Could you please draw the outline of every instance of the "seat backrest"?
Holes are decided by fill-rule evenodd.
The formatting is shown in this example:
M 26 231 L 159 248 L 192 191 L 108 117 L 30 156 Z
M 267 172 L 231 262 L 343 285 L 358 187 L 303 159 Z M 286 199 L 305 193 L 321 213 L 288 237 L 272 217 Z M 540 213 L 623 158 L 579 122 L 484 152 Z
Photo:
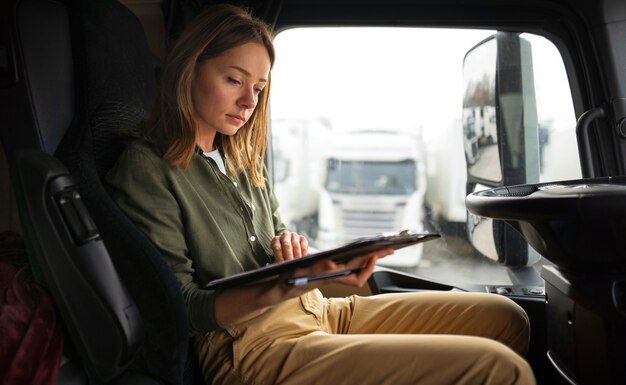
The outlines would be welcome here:
M 15 121 L 14 126 L 1 128 L 1 137 L 11 168 L 16 164 L 15 148 L 36 148 L 54 154 L 72 175 L 83 204 L 90 214 L 120 279 L 137 306 L 142 321 L 145 338 L 131 365 L 131 369 L 148 374 L 166 384 L 188 383 L 185 370 L 189 341 L 184 301 L 178 284 L 156 248 L 130 221 L 110 198 L 100 179 L 108 171 L 123 148 L 124 143 L 119 134 L 120 130 L 136 127 L 146 118 L 156 93 L 155 60 L 148 48 L 140 21 L 127 8 L 113 0 L 13 0 L 16 4 L 12 18 L 15 26 L 10 32 L 12 45 L 8 51 L 15 60 L 17 76 L 15 84 L 0 90 L 0 101 L 16 111 L 6 121 Z M 38 52 L 53 43 L 50 38 L 63 40 L 62 48 L 48 54 L 44 61 L 38 53 L 33 60 L 49 63 L 58 60 L 62 62 L 47 69 L 47 76 L 32 76 L 30 71 L 41 69 L 39 65 L 32 65 L 26 51 Z M 30 31 L 34 38 L 22 39 L 21 25 L 39 26 L 34 17 L 47 19 L 52 13 L 63 14 L 57 25 Z M 62 111 L 63 120 L 51 114 L 39 114 L 41 108 Z M 37 105 L 32 95 L 36 89 L 48 98 Z M 16 139 L 13 133 L 5 130 L 25 130 L 24 136 Z M 48 78 L 56 78 L 57 65 L 62 77 L 50 83 Z M 66 31 L 60 36 L 54 30 Z M 51 124 L 55 129 L 43 129 Z M 35 47 L 25 48 L 30 43 Z
M 84 201 L 101 233 L 114 264 L 136 302 L 143 317 L 146 338 L 135 363 L 138 370 L 153 375 L 166 383 L 182 383 L 189 344 L 189 339 L 185 306 L 180 288 L 171 271 L 154 245 L 126 216 L 112 200 L 101 182 L 101 178 L 111 167 L 124 146 L 119 131 L 139 126 L 147 116 L 156 95 L 155 57 L 150 53 L 142 26 L 134 14 L 118 2 L 109 0 L 76 0 L 71 2 L 70 13 L 73 17 L 74 54 L 79 97 L 83 102 L 77 109 L 76 118 L 63 138 L 55 154 L 66 166 L 77 181 Z
M 22 232 L 27 241 L 31 268 L 40 282 L 47 287 L 63 320 L 73 348 L 78 354 L 84 368 L 94 380 L 104 382 L 117 377 L 131 364 L 142 343 L 143 331 L 142 322 L 138 309 L 112 264 L 100 235 L 83 204 L 74 181 L 64 166 L 49 155 L 56 150 L 75 114 L 75 88 L 69 14 L 64 4 L 51 1 L 24 0 L 4 4 L 3 14 L 2 47 L 8 60 L 1 80 L 0 99 L 3 106 L 1 119 L 3 126 L 0 135 L 9 165 L 18 203 Z

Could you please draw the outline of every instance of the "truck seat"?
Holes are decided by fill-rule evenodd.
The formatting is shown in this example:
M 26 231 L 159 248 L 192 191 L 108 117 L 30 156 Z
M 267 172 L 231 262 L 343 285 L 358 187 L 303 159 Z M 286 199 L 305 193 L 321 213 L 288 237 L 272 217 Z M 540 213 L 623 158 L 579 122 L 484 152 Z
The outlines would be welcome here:
M 76 252 L 89 242 L 98 243 L 99 253 L 87 252 L 88 266 L 80 266 L 74 279 L 86 281 L 95 298 L 104 300 L 84 300 L 79 289 L 67 291 L 58 287 L 57 301 L 66 300 L 71 310 L 88 314 L 96 304 L 121 322 L 110 327 L 64 318 L 68 329 L 88 328 L 94 337 L 100 333 L 100 339 L 90 340 L 86 334 L 73 333 L 72 344 L 79 353 L 78 366 L 84 368 L 90 380 L 100 383 L 133 383 L 193 384 L 201 382 L 196 360 L 188 354 L 190 347 L 184 301 L 178 284 L 157 250 L 144 234 L 135 227 L 110 198 L 100 179 L 113 164 L 125 144 L 119 134 L 121 129 L 136 127 L 146 118 L 156 93 L 156 61 L 148 48 L 140 21 L 126 7 L 113 0 L 11 0 L 3 4 L 1 43 L 9 59 L 7 70 L 0 72 L 0 100 L 4 122 L 10 123 L 0 129 L 0 139 L 5 150 L 14 187 L 32 191 L 34 184 L 21 184 L 31 165 L 38 170 L 40 182 L 62 176 L 70 193 L 71 210 L 78 210 L 80 221 L 67 224 L 67 213 L 60 215 L 65 224 L 52 221 L 42 230 L 22 226 L 28 242 L 40 243 L 32 246 L 48 259 L 50 241 L 66 245 L 67 239 L 48 241 L 31 236 L 40 230 L 55 235 L 54 227 L 76 225 L 80 237 L 65 251 L 67 264 L 76 263 Z M 121 338 L 118 351 L 111 354 L 124 359 L 114 363 L 84 354 L 89 345 L 107 339 L 106 335 Z M 44 221 L 31 216 L 27 202 L 19 205 L 20 218 L 27 223 L 45 225 Z M 127 314 L 117 308 L 120 303 L 105 300 L 112 293 L 123 293 Z M 33 199 L 48 199 L 47 191 L 33 191 Z M 135 306 L 137 319 L 125 326 L 123 318 L 132 317 Z M 101 286 L 96 283 L 105 270 L 110 273 Z M 59 378 L 59 384 L 76 382 Z M 94 352 L 102 352 L 102 348 L 92 347 Z

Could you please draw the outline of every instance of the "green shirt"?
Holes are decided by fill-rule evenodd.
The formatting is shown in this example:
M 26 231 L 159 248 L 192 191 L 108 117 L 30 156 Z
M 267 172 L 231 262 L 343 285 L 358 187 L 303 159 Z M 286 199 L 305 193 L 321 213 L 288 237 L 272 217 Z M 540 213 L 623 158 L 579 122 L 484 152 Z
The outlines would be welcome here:
M 205 158 L 199 153 L 195 153 L 188 168 L 172 167 L 160 158 L 146 142 L 134 141 L 125 150 L 105 178 L 113 199 L 137 226 L 148 236 L 161 252 L 180 285 L 186 302 L 191 334 L 196 335 L 221 328 L 215 320 L 214 308 L 215 292 L 203 289 L 203 285 L 214 279 L 257 268 L 273 261 L 273 254 L 270 247 L 271 239 L 286 229 L 277 212 L 278 204 L 268 181 L 265 188 L 252 187 L 246 172 L 236 176 L 224 175 L 213 160 Z

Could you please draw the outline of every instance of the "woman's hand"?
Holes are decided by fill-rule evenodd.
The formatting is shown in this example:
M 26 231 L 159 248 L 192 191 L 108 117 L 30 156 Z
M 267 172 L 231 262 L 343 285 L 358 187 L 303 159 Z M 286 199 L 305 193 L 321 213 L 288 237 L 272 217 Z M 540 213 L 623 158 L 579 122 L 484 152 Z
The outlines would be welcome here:
M 284 273 L 276 280 L 271 282 L 220 291 L 215 301 L 215 316 L 219 324 L 225 325 L 236 321 L 249 312 L 263 307 L 270 306 L 303 294 L 309 291 L 331 283 L 339 283 L 351 286 L 362 287 L 374 271 L 376 261 L 381 258 L 393 253 L 393 249 L 389 248 L 354 258 L 347 262 L 339 264 L 329 260 L 321 260 L 309 266 Z M 346 276 L 312 281 L 304 285 L 296 286 L 289 285 L 285 282 L 291 278 L 337 272 L 348 270 L 354 268 L 361 268 L 358 272 Z M 285 234 L 285 238 L 289 239 Z
M 341 283 L 349 286 L 362 287 L 367 281 L 374 271 L 377 260 L 393 253 L 393 249 L 390 248 L 378 251 L 354 258 L 347 262 L 338 264 L 330 260 L 321 260 L 308 267 L 302 268 L 287 272 L 281 275 L 277 281 L 267 288 L 271 298 L 273 297 L 271 301 L 276 303 L 302 294 L 306 292 L 323 286 L 332 283 Z M 287 280 L 297 277 L 314 276 L 322 274 L 346 271 L 355 268 L 359 268 L 358 271 L 350 275 L 311 281 L 306 284 L 294 286 L 287 283 Z
M 305 237 L 294 232 L 285 231 L 278 236 L 274 237 L 271 242 L 271 247 L 274 253 L 274 263 L 279 263 L 296 258 L 300 258 L 308 254 L 308 242 Z

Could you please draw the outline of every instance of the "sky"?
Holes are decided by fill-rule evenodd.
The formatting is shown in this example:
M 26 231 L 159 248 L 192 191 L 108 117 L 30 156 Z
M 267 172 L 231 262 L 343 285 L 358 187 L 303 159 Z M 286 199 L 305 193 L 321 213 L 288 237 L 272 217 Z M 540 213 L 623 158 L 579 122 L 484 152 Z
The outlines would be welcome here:
M 485 30 L 425 29 L 406 28 L 345 28 L 294 29 L 281 32 L 275 39 L 277 57 L 272 73 L 271 119 L 308 118 L 328 118 L 334 130 L 362 128 L 409 128 L 422 127 L 425 141 L 434 140 L 450 126 L 454 120 L 461 118 L 463 59 L 466 52 L 494 32 Z M 555 47 L 545 38 L 524 34 L 532 44 L 538 109 L 548 114 L 555 130 L 571 128 L 574 119 L 571 98 L 561 59 Z

